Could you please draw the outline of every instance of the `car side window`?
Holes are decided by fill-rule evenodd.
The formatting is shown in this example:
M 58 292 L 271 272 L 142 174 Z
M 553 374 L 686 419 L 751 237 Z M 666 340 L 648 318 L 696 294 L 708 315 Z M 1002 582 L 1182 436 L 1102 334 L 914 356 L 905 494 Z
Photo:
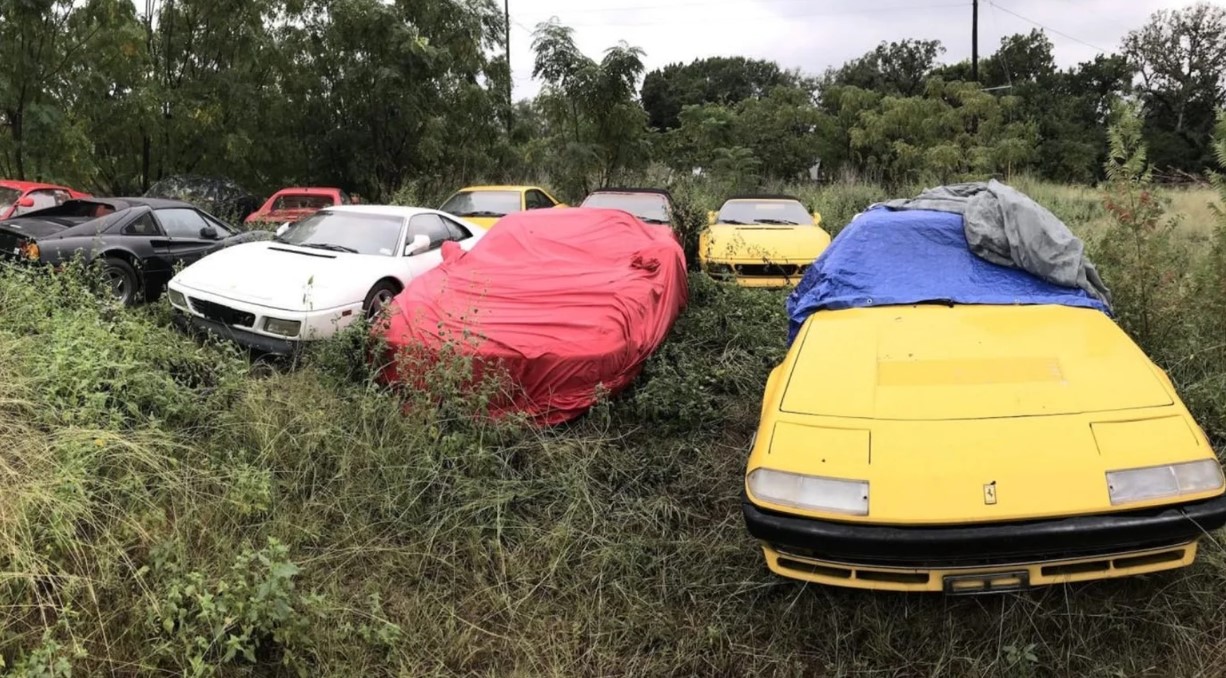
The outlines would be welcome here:
M 533 209 L 552 208 L 555 203 L 551 200 L 542 192 L 538 190 L 528 190 L 526 197 L 526 203 L 527 209 Z
M 189 208 L 169 208 L 156 210 L 156 217 L 163 229 L 170 238 L 185 238 L 200 239 L 201 230 L 209 225 L 199 213 Z
M 426 235 L 430 240 L 430 245 L 426 251 L 437 249 L 445 242 L 452 239 L 450 230 L 439 216 L 432 214 L 420 214 L 412 218 L 409 223 L 406 244 L 410 244 L 417 235 Z
M 122 235 L 143 236 L 147 237 L 160 235 L 160 230 L 151 212 L 146 212 L 124 227 L 122 231 Z
M 217 231 L 219 239 L 228 237 L 234 234 L 235 230 L 214 217 L 206 213 L 200 213 L 209 226 L 214 227 Z
M 472 237 L 470 230 L 453 220 L 445 217 L 440 217 L 449 230 L 451 240 L 457 241 L 461 241 Z

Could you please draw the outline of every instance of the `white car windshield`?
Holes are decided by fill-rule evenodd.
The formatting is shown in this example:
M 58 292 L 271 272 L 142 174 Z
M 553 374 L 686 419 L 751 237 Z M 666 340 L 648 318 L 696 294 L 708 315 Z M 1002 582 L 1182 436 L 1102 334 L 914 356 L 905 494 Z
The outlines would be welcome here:
M 499 217 L 521 210 L 521 193 L 514 191 L 493 190 L 495 191 L 468 191 L 455 194 L 442 206 L 441 211 L 461 217 Z
M 318 212 L 294 224 L 274 239 L 278 242 L 305 247 L 367 255 L 394 256 L 400 238 L 404 220 L 398 216 L 343 212 Z
M 717 223 L 740 225 L 813 225 L 813 218 L 800 202 L 787 200 L 766 200 L 762 201 L 746 200 L 730 200 L 723 205 L 717 217 Z

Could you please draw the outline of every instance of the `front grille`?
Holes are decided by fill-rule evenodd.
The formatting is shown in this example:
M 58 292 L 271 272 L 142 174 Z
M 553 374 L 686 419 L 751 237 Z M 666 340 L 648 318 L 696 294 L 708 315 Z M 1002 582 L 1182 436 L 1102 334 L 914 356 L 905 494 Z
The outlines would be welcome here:
M 188 297 L 188 301 L 192 309 L 199 313 L 207 319 L 230 326 L 253 327 L 255 320 L 254 314 L 209 301 Z
M 739 264 L 734 267 L 737 275 L 747 277 L 802 277 L 808 265 L 765 263 L 767 264 Z
M 850 565 L 889 567 L 944 568 L 1009 565 L 1028 562 L 1062 560 L 1106 556 L 1145 550 L 1181 546 L 1187 543 L 1187 538 L 1175 539 L 1162 539 L 1104 547 L 1078 549 L 1074 548 L 1054 549 L 1036 548 L 990 553 L 960 554 L 947 554 L 937 557 L 918 557 L 905 555 L 868 557 L 858 557 L 824 551 L 820 549 L 802 548 L 789 545 L 771 544 L 771 548 L 780 553 L 808 559 L 846 563 Z

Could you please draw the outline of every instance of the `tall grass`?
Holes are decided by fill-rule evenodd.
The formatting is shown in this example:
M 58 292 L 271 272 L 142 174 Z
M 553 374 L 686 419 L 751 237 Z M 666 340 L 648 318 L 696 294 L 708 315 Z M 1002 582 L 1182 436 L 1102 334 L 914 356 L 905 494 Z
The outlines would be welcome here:
M 1207 539 L 1197 566 L 1178 573 L 978 599 L 873 594 L 814 587 L 769 575 L 739 516 L 743 467 L 767 372 L 784 352 L 783 294 L 717 285 L 697 274 L 691 277 L 691 304 L 631 392 L 601 404 L 582 420 L 551 430 L 469 416 L 479 395 L 453 388 L 456 379 L 425 379 L 429 392 L 388 392 L 350 357 L 361 337 L 340 336 L 292 370 L 258 371 L 226 345 L 201 344 L 168 328 L 164 306 L 129 311 L 91 294 L 88 271 L 56 275 L 4 268 L 0 272 L 0 614 L 0 657 L 13 675 L 550 675 L 899 675 L 1018 676 L 1219 675 L 1226 648 L 1226 556 L 1216 538 Z M 1178 316 L 1191 319 L 1147 348 L 1170 368 L 1203 424 L 1221 441 L 1226 432 L 1221 384 L 1226 367 L 1219 352 L 1191 358 L 1186 351 L 1208 349 L 1215 326 L 1199 312 L 1219 280 L 1203 248 L 1174 248 Z M 794 188 L 835 227 L 871 202 L 889 197 L 873 186 Z M 1026 188 L 1080 229 L 1109 216 L 1093 194 L 1036 184 Z M 717 191 L 696 183 L 676 191 L 691 220 L 718 205 Z M 1126 261 L 1109 261 L 1109 276 L 1127 275 Z

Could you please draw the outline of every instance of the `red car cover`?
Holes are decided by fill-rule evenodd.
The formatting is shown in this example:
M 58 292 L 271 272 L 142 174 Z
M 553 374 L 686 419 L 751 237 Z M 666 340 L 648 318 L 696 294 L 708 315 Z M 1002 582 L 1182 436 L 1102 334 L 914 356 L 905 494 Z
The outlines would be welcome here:
M 435 356 L 458 337 L 471 337 L 458 349 L 485 365 L 498 365 L 510 379 L 511 393 L 491 407 L 493 415 L 523 411 L 542 424 L 557 424 L 577 417 L 593 405 L 600 390 L 611 394 L 627 387 L 639 373 L 646 359 L 661 345 L 686 302 L 688 292 L 684 254 L 668 227 L 649 225 L 618 209 L 559 208 L 518 212 L 505 217 L 467 253 L 452 242 L 444 243 L 443 264 L 415 280 L 391 303 L 385 338 L 394 352 L 409 348 Z M 385 374 L 400 381 L 412 375 L 397 375 L 394 363 Z

